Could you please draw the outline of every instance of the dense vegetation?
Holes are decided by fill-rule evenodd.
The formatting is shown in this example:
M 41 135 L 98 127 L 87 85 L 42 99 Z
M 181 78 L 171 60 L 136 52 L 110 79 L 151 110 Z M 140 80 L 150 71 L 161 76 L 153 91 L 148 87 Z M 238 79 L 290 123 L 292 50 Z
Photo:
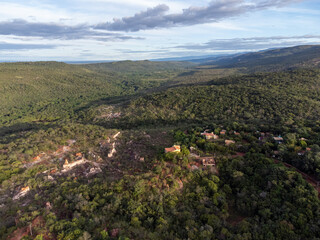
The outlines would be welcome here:
M 0 63 L 0 124 L 5 125 L 11 125 L 15 123 L 38 121 L 50 121 L 62 118 L 72 118 L 77 110 L 84 108 L 89 104 L 91 105 L 100 100 L 112 98 L 119 96 L 127 96 L 136 94 L 146 89 L 158 87 L 165 83 L 171 78 L 184 71 L 190 64 L 169 64 L 144 62 L 140 63 L 141 67 L 131 71 L 124 63 L 108 63 L 93 65 L 70 65 L 62 63 L 52 62 L 38 62 L 34 63 Z M 134 66 L 139 66 L 139 64 L 134 62 L 130 64 Z
M 228 69 L 223 69 L 221 64 L 196 67 L 189 63 L 169 62 L 156 63 L 147 61 L 76 65 L 51 62 L 0 64 L 0 216 L 0 239 L 6 239 L 233 239 L 237 240 L 276 239 L 317 239 L 320 235 L 320 190 L 317 184 L 320 180 L 320 96 L 318 91 L 320 84 L 320 72 L 317 66 L 317 47 L 305 46 L 244 55 L 228 60 Z M 181 152 L 164 154 L 164 148 L 174 145 L 181 145 Z M 203 157 L 215 158 L 215 166 L 204 166 Z M 205 138 L 204 132 L 217 134 L 215 138 Z M 255 58 L 256 64 L 248 67 Z M 265 72 L 254 72 L 258 69 Z
M 125 124 L 142 125 L 149 123 L 157 124 L 162 123 L 182 123 L 186 122 L 190 123 L 219 121 L 224 122 L 244 122 L 248 123 L 253 122 L 261 124 L 278 123 L 295 123 L 311 121 L 317 121 L 320 111 L 320 98 L 318 89 L 320 84 L 320 70 L 295 70 L 291 71 L 278 73 L 267 73 L 224 78 L 211 81 L 208 85 L 203 86 L 185 87 L 181 87 L 167 90 L 167 91 L 146 96 L 130 102 L 128 105 L 119 110 L 123 112 L 123 116 L 119 121 Z
M 320 229 L 318 224 L 320 204 L 316 191 L 295 171 L 289 170 L 262 154 L 267 146 L 256 145 L 254 134 L 246 135 L 241 133 L 247 140 L 252 139 L 240 148 L 251 150 L 243 157 L 230 157 L 237 149 L 233 146 L 225 147 L 219 142 L 206 141 L 200 134 L 200 128 L 189 128 L 186 134 L 181 131 L 174 132 L 175 142 L 182 144 L 182 154 L 160 154 L 149 160 L 152 164 L 145 163 L 146 168 L 141 168 L 142 172 L 128 175 L 129 171 L 115 179 L 109 165 L 99 174 L 89 179 L 78 173 L 65 177 L 57 175 L 52 182 L 42 171 L 52 168 L 52 164 L 48 166 L 39 165 L 20 174 L 1 184 L 9 195 L 13 180 L 16 184 L 24 183 L 31 187 L 34 199 L 23 207 L 17 202 L 8 199 L 6 203 L 11 208 L 1 208 L 2 214 L 7 217 L 3 223 L 10 227 L 13 220 L 10 215 L 15 211 L 19 220 L 18 227 L 33 225 L 34 236 L 43 236 L 47 238 L 74 239 L 89 237 L 93 239 L 130 239 L 134 238 L 145 239 L 226 239 L 306 239 L 319 234 Z M 36 142 L 38 138 L 52 139 L 54 144 L 58 139 L 64 145 L 66 138 L 73 137 L 78 140 L 77 149 L 85 150 L 85 143 L 91 143 L 87 147 L 93 151 L 98 142 L 110 134 L 101 128 L 89 127 L 85 130 L 78 129 L 81 126 L 66 127 L 60 132 L 50 130 L 31 136 L 28 141 Z M 204 154 L 215 154 L 218 161 L 219 175 L 214 174 L 210 168 L 197 170 L 190 167 L 194 162 L 187 149 L 191 146 Z M 242 137 L 229 135 L 225 137 L 240 141 Z M 90 136 L 90 139 L 78 139 L 83 135 Z M 42 222 L 42 227 L 36 224 L 35 219 Z M 40 149 L 44 151 L 44 146 L 37 145 Z M 34 146 L 25 145 L 28 150 Z M 88 129 L 92 134 L 88 134 Z

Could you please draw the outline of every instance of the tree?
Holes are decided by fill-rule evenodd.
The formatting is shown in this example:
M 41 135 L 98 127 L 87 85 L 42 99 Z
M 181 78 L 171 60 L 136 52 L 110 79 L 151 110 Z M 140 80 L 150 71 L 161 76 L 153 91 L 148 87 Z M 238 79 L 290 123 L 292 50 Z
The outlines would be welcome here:
M 78 239 L 81 240 L 91 240 L 92 239 L 90 234 L 89 233 L 85 231 L 84 233 L 83 231 L 83 235 Z

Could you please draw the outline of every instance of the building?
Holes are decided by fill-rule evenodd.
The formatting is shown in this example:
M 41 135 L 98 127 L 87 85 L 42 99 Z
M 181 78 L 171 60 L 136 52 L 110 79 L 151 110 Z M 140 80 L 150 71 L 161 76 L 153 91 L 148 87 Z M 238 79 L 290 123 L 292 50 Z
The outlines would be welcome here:
M 219 138 L 217 134 L 216 136 L 212 131 L 211 133 L 205 132 L 201 133 L 201 136 L 202 134 L 203 137 L 204 135 L 207 140 L 212 139 L 218 139 Z
M 225 140 L 225 143 L 228 147 L 228 145 L 235 144 L 235 141 L 231 140 Z
M 83 157 L 82 153 L 78 152 L 80 153 L 76 153 L 76 160 L 79 160 L 83 158 Z
M 221 130 L 220 133 L 220 135 L 225 135 L 226 134 L 226 130 Z
M 180 145 L 174 145 L 174 146 L 169 148 L 165 148 L 165 153 L 174 152 L 180 152 L 181 150 Z
M 201 161 L 203 166 L 215 166 L 215 161 L 213 157 L 204 157 L 200 158 Z
M 279 144 L 283 143 L 283 139 L 280 135 L 277 137 L 273 137 L 274 141 Z
M 33 161 L 40 161 L 41 159 L 40 155 L 39 155 L 35 157 L 34 156 Z

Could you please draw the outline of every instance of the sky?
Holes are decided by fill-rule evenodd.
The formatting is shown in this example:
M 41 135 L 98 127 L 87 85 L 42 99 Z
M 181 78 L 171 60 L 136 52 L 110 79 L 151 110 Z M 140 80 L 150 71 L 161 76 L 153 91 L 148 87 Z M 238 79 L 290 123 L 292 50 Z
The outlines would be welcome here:
M 0 61 L 84 61 L 107 60 L 135 60 L 208 55 L 229 54 L 300 45 L 313 44 L 320 44 L 320 0 L 314 0 L 168 0 L 18 0 L 0 1 Z

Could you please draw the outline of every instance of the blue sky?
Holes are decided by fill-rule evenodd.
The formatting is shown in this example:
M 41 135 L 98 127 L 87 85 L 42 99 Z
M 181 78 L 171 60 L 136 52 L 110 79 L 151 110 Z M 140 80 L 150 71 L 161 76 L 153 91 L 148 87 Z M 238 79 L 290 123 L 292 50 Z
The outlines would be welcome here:
M 320 21 L 320 0 L 204 0 L 200 1 L 188 0 L 58 0 L 13 0 L 11 1 L 0 1 L 0 61 L 32 61 L 45 60 L 68 61 L 103 60 L 136 60 L 175 57 L 207 55 L 253 51 L 271 48 L 292 46 L 306 44 L 320 44 L 320 31 L 317 25 Z

